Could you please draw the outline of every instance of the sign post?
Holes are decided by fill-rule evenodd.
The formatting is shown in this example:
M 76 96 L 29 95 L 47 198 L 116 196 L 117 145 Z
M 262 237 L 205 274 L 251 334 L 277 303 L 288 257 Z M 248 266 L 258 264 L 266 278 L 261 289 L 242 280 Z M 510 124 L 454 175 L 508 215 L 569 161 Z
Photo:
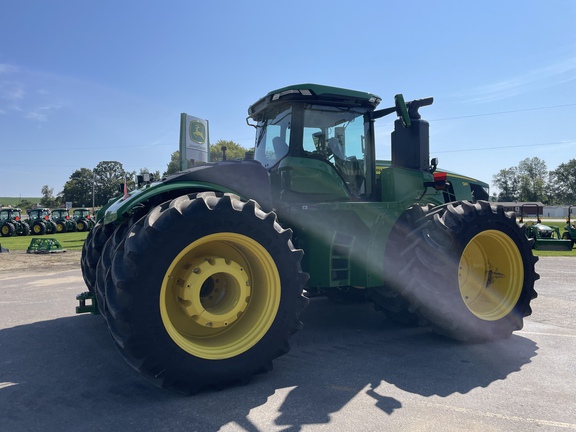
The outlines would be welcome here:
M 179 151 L 180 155 L 181 171 L 200 163 L 208 162 L 209 154 L 209 132 L 208 121 L 182 113 L 181 115 L 180 134 L 180 147 Z

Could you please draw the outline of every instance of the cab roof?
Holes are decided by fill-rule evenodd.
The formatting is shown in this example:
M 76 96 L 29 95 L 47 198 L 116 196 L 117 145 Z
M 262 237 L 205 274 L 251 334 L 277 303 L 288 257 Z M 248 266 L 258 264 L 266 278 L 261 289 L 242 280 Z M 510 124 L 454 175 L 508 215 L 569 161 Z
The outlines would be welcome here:
M 373 111 L 381 101 L 380 97 L 371 93 L 329 86 L 308 83 L 288 86 L 271 91 L 265 96 L 250 106 L 248 110 L 249 117 L 253 117 L 260 111 L 269 105 L 285 101 L 295 101 L 321 103 L 334 105 L 357 106 L 364 107 Z

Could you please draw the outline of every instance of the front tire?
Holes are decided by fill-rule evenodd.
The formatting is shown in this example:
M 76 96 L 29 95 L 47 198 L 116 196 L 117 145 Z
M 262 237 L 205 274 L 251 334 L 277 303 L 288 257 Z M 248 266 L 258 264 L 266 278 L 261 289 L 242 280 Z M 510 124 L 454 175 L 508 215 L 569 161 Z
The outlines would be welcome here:
M 88 231 L 88 224 L 85 219 L 81 219 L 77 220 L 77 231 L 79 232 L 83 232 Z
M 46 224 L 45 226 L 44 222 L 38 221 L 33 224 L 31 229 L 33 234 L 36 235 L 42 235 L 46 234 Z
M 257 372 L 271 370 L 273 359 L 289 351 L 288 338 L 302 326 L 298 316 L 308 300 L 301 294 L 308 277 L 300 268 L 302 252 L 292 246 L 290 230 L 285 230 L 277 223 L 275 213 L 264 213 L 254 201 L 242 202 L 234 195 L 216 196 L 213 192 L 181 197 L 157 207 L 134 225 L 115 251 L 109 273 L 105 279 L 108 326 L 118 346 L 128 363 L 157 385 L 185 393 L 193 393 L 205 388 L 220 388 L 234 382 L 244 381 Z
M 531 314 L 530 301 L 537 296 L 533 283 L 540 277 L 533 268 L 538 259 L 532 255 L 532 241 L 527 239 L 524 228 L 516 224 L 514 213 L 505 213 L 502 206 L 491 206 L 488 202 L 480 201 L 474 204 L 464 201 L 436 207 L 412 207 L 401 216 L 392 230 L 387 247 L 387 255 L 393 257 L 387 265 L 388 280 L 417 313 L 429 323 L 435 331 L 458 340 L 476 342 L 509 337 L 513 331 L 521 329 L 523 325 L 523 318 Z

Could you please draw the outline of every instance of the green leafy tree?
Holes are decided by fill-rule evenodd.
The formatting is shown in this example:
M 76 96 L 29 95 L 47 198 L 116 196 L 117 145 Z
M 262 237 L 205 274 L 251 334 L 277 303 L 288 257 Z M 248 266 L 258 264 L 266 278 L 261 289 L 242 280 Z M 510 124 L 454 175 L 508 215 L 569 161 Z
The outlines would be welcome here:
M 167 166 L 167 170 L 163 174 L 164 176 L 176 173 L 176 172 L 180 171 L 181 167 L 180 158 L 180 151 L 176 151 L 171 154 L 171 159 Z
M 16 207 L 27 210 L 32 208 L 35 204 L 26 199 L 22 199 L 17 205 Z
M 72 202 L 72 206 L 87 206 L 91 205 L 93 196 L 94 176 L 93 171 L 87 168 L 80 168 L 72 173 L 69 180 L 65 184 L 63 190 L 59 194 L 64 202 Z
M 565 163 L 560 164 L 556 170 L 550 172 L 549 190 L 552 198 L 551 200 L 553 204 L 564 205 L 576 204 L 576 159 L 572 159 Z
M 94 197 L 96 206 L 100 206 L 106 204 L 110 198 L 120 195 L 125 176 L 129 187 L 133 189 L 134 183 L 133 179 L 136 172 L 127 172 L 123 169 L 123 165 L 119 162 L 115 161 L 102 161 L 97 164 L 93 171 L 94 175 Z
M 226 147 L 226 160 L 240 159 L 244 159 L 245 154 L 248 150 L 242 147 L 238 144 L 232 141 L 219 140 L 214 144 L 210 145 L 210 154 L 209 159 L 211 162 L 215 161 L 219 161 L 223 160 L 223 152 L 222 147 Z
M 248 150 L 242 147 L 238 144 L 232 141 L 223 140 L 219 140 L 214 144 L 210 145 L 209 152 L 209 161 L 211 162 L 223 160 L 223 152 L 222 147 L 226 147 L 226 160 L 243 159 Z M 167 170 L 162 174 L 165 176 L 181 171 L 180 152 L 176 151 L 171 154 L 171 159 L 167 166 Z
M 512 202 L 518 200 L 518 176 L 516 167 L 512 167 L 505 169 L 501 169 L 498 173 L 493 176 L 493 184 L 500 190 L 496 197 L 499 202 Z
M 527 158 L 521 161 L 518 166 L 519 186 L 519 201 L 538 201 L 547 202 L 546 185 L 548 182 L 548 172 L 545 161 L 542 160 L 537 157 Z
M 41 206 L 51 208 L 58 207 L 59 203 L 59 199 L 53 196 L 54 189 L 49 187 L 48 185 L 44 185 L 41 190 L 42 196 L 40 203 Z
M 523 159 L 517 167 L 512 167 L 500 170 L 497 174 L 493 176 L 493 183 L 500 191 L 497 197 L 497 201 L 540 201 L 546 203 L 548 202 L 548 192 L 549 176 L 545 161 L 542 160 L 537 157 Z

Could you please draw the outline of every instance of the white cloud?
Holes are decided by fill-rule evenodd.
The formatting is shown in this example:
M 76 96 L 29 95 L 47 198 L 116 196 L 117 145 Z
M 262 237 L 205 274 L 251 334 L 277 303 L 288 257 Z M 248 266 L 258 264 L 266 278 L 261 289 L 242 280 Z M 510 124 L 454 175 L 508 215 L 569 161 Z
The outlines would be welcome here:
M 538 68 L 526 71 L 525 73 L 510 77 L 497 82 L 472 89 L 464 94 L 460 94 L 459 98 L 464 99 L 468 102 L 477 103 L 485 103 L 498 101 L 522 94 L 535 89 L 544 89 L 568 83 L 576 80 L 576 56 L 571 56 L 553 64 Z
M 14 73 L 18 71 L 18 69 L 17 67 L 13 65 L 0 63 L 0 75 L 5 74 Z
M 46 85 L 42 79 L 43 75 L 30 71 L 25 70 L 13 65 L 0 63 L 0 115 L 8 115 L 11 113 L 19 113 L 19 115 L 36 122 L 46 122 L 53 113 L 63 107 L 62 103 L 52 101 L 51 92 L 43 87 L 35 89 L 36 84 Z
M 48 121 L 48 115 L 62 108 L 63 104 L 52 104 L 43 106 L 30 111 L 24 116 L 27 118 L 36 121 L 40 122 L 44 122 Z
M 0 99 L 11 101 L 17 101 L 23 99 L 26 93 L 25 90 L 25 86 L 22 82 L 14 81 L 0 81 Z

